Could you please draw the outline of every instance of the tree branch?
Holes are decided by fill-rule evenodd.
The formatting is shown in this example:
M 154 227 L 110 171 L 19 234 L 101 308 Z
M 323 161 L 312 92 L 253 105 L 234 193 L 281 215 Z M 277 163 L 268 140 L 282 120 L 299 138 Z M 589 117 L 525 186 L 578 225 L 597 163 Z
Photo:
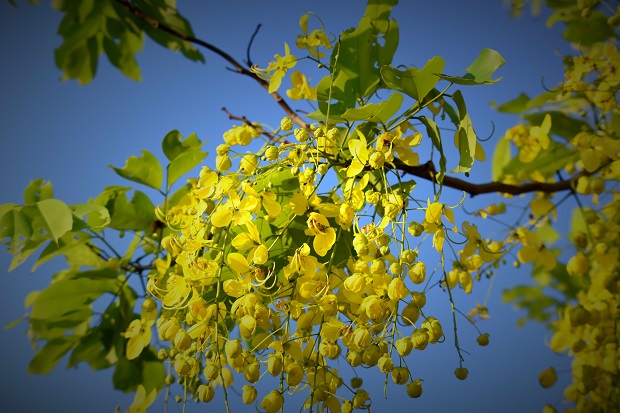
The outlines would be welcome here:
M 474 183 L 450 176 L 444 176 L 442 184 L 444 186 L 463 191 L 469 194 L 473 197 L 477 195 L 492 193 L 503 193 L 512 195 L 516 195 L 533 192 L 553 193 L 568 190 L 572 190 L 574 184 L 581 176 L 589 176 L 596 172 L 591 172 L 583 171 L 567 179 L 551 183 L 533 182 L 520 185 L 514 185 L 498 182 L 478 183 Z M 432 161 L 416 166 L 409 166 L 396 159 L 393 162 L 396 170 L 428 180 L 432 182 L 439 183 L 436 179 L 438 173 Z
M 227 53 L 213 45 L 207 42 L 185 34 L 178 31 L 162 23 L 147 15 L 141 10 L 135 6 L 128 0 L 113 0 L 126 8 L 131 13 L 138 18 L 154 28 L 186 41 L 199 45 L 209 50 L 223 58 L 234 67 L 237 73 L 251 77 L 256 81 L 265 89 L 269 90 L 269 83 L 255 74 L 247 68 L 243 66 Z M 274 91 L 271 95 L 277 103 L 293 121 L 302 128 L 306 128 L 310 125 L 297 115 L 280 94 Z M 256 31 L 252 37 L 252 40 L 256 34 Z
M 262 128 L 257 128 L 247 117 L 243 116 L 238 116 L 234 115 L 230 112 L 224 107 L 222 107 L 221 111 L 223 111 L 227 114 L 229 119 L 233 120 L 237 120 L 242 122 L 247 125 L 256 130 L 262 134 L 268 137 L 271 141 L 275 142 L 277 141 L 273 135 Z

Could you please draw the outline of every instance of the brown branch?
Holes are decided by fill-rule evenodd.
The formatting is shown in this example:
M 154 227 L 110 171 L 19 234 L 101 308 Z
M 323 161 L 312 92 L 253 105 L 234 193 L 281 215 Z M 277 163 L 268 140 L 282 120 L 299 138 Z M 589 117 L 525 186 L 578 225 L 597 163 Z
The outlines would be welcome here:
M 516 195 L 533 192 L 554 193 L 567 190 L 572 190 L 577 180 L 583 176 L 589 176 L 596 172 L 591 172 L 583 171 L 568 179 L 550 183 L 534 182 L 518 185 L 505 184 L 500 182 L 474 183 L 449 176 L 444 176 L 442 184 L 444 186 L 463 191 L 469 194 L 473 197 L 477 195 L 492 193 L 503 193 L 512 195 Z M 428 180 L 432 182 L 438 183 L 436 177 L 438 173 L 432 161 L 416 166 L 409 166 L 396 159 L 393 162 L 396 170 Z
M 256 81 L 265 89 L 269 90 L 269 83 L 255 74 L 247 68 L 243 66 L 227 53 L 211 44 L 207 42 L 185 34 L 178 31 L 166 25 L 147 15 L 142 11 L 127 0 L 114 0 L 118 3 L 125 7 L 128 11 L 141 20 L 158 30 L 160 30 L 185 41 L 199 45 L 209 50 L 223 58 L 234 67 L 237 73 L 251 77 Z M 303 128 L 308 128 L 309 124 L 296 114 L 280 94 L 274 91 L 271 95 L 277 103 L 296 124 Z

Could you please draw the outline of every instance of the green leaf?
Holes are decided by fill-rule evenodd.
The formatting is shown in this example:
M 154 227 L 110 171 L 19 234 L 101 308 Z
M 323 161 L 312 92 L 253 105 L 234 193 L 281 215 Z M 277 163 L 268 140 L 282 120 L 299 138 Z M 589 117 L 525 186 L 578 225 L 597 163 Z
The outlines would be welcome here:
M 473 151 L 475 151 L 475 135 L 473 140 L 468 136 L 464 128 L 460 128 L 458 132 L 458 148 L 460 156 L 459 163 L 458 167 L 450 171 L 453 172 L 469 172 L 474 162 L 471 143 L 473 142 Z
M 474 158 L 476 149 L 476 141 L 477 137 L 473 128 L 472 122 L 467 111 L 464 99 L 460 90 L 453 93 L 452 98 L 457 106 L 459 122 L 457 140 L 460 157 L 459 166 L 451 172 L 469 172 L 474 162 Z
M 14 206 L 4 213 L 0 219 L 0 239 L 10 254 L 16 255 L 23 248 L 25 243 L 29 240 L 32 234 L 32 229 L 29 217 L 21 211 L 20 207 Z
M 113 376 L 113 380 L 114 388 L 127 392 L 135 391 L 139 384 L 143 384 L 148 394 L 154 388 L 159 390 L 164 386 L 165 372 L 163 363 L 156 358 L 153 348 L 149 346 L 141 354 L 138 358 L 130 361 L 124 357 L 120 357 L 116 366 Z
M 485 48 L 481 52 L 477 58 L 466 69 L 466 74 L 460 77 L 451 76 L 440 74 L 439 77 L 456 84 L 467 85 L 490 84 L 495 83 L 502 78 L 492 79 L 492 76 L 497 69 L 505 64 L 505 61 L 501 55 L 496 51 L 491 49 Z
M 53 198 L 53 189 L 50 181 L 45 182 L 43 178 L 39 178 L 31 181 L 24 191 L 24 203 L 29 204 L 44 200 Z
M 396 2 L 372 2 L 368 4 L 365 15 L 361 18 L 357 28 L 346 31 L 341 35 L 339 43 L 334 46 L 329 65 L 336 68 L 336 75 L 345 74 L 350 81 L 350 85 L 354 92 L 354 98 L 362 98 L 372 95 L 380 85 L 380 68 L 391 63 L 398 44 L 399 30 L 398 25 L 395 20 L 389 20 L 392 5 Z M 383 47 L 378 39 L 383 39 Z
M 351 122 L 361 120 L 377 123 L 386 124 L 387 122 L 400 108 L 404 99 L 402 95 L 398 93 L 393 93 L 387 100 L 376 104 L 372 103 L 356 108 L 348 109 L 341 117 Z
M 23 207 L 24 213 L 28 215 L 31 220 L 32 231 L 32 239 L 36 241 L 51 239 L 57 242 L 60 237 L 72 229 L 73 225 L 73 217 L 71 209 L 63 202 L 56 199 L 46 199 L 35 204 Z
M 76 343 L 76 336 L 62 336 L 47 342 L 43 348 L 38 351 L 30 362 L 28 369 L 28 373 L 33 374 L 46 374 L 50 373 L 62 358 Z
M 63 279 L 53 283 L 40 293 L 36 298 L 33 303 L 31 315 L 32 319 L 47 320 L 61 318 L 66 314 L 77 311 L 87 306 L 100 296 L 106 293 L 116 293 L 121 286 L 122 282 L 118 278 L 116 272 L 108 269 L 78 273 L 72 278 Z
M 86 245 L 91 238 L 91 236 L 83 232 L 69 233 L 60 238 L 58 244 L 54 243 L 49 243 L 43 251 L 34 265 L 31 271 L 35 271 L 39 266 L 59 255 L 65 255 L 69 264 L 73 266 L 94 266 L 101 264 L 102 260 L 93 250 Z
M 440 167 L 440 171 L 437 177 L 437 182 L 441 183 L 446 172 L 446 158 L 444 152 L 439 129 L 436 124 L 432 119 L 423 116 L 418 119 L 426 126 L 427 131 L 427 135 L 430 137 L 433 144 L 440 154 L 440 159 L 439 163 Z
M 74 216 L 88 223 L 91 229 L 96 230 L 100 230 L 107 226 L 111 221 L 110 213 L 104 206 L 92 203 L 87 204 L 74 204 L 69 206 L 73 211 Z M 87 220 L 84 220 L 85 216 Z
M 169 161 L 173 161 L 178 156 L 187 150 L 194 148 L 199 148 L 202 144 L 200 140 L 197 137 L 195 133 L 190 134 L 185 140 L 178 130 L 172 130 L 162 139 L 162 150 Z
M 341 72 L 336 77 L 332 84 L 332 76 L 326 76 L 317 84 L 317 101 L 319 110 L 308 115 L 311 119 L 323 121 L 327 121 L 327 116 L 329 116 L 329 122 L 336 122 L 345 120 L 340 116 L 345 113 L 347 109 L 354 108 L 356 104 L 356 97 L 352 82 L 345 73 Z
M 114 26 L 117 30 L 108 30 L 106 34 L 111 35 L 103 37 L 103 48 L 108 57 L 109 61 L 116 67 L 126 76 L 133 80 L 137 81 L 141 81 L 141 72 L 135 57 L 135 54 L 143 49 L 144 37 L 142 32 L 136 32 L 122 23 L 122 21 L 109 17 L 106 21 L 106 27 Z
M 524 112 L 527 108 L 527 104 L 530 100 L 529 96 L 522 92 L 518 97 L 511 100 L 500 105 L 494 103 L 490 104 L 498 111 L 503 113 L 516 114 L 520 114 Z
M 127 187 L 113 186 L 108 187 L 96 198 L 95 203 L 106 207 L 110 213 L 111 217 L 111 221 L 109 227 L 120 230 L 150 231 L 152 223 L 156 220 L 154 210 L 155 208 L 149 197 L 140 191 L 135 190 L 131 202 L 127 197 L 127 193 L 131 188 Z M 92 222 L 90 217 L 88 217 L 88 222 L 91 226 L 97 223 Z
M 423 69 L 412 68 L 402 71 L 389 66 L 385 66 L 381 68 L 381 76 L 389 88 L 403 92 L 420 102 L 431 92 L 436 84 L 439 80 L 438 74 L 442 71 L 445 65 L 445 61 L 440 56 L 435 56 L 427 62 Z
M 511 149 L 511 142 L 507 139 L 501 138 L 497 143 L 494 152 L 492 163 L 492 180 L 497 182 L 502 180 L 504 176 L 504 169 L 510 162 L 512 158 Z
M 68 363 L 67 368 L 73 367 L 82 362 L 88 363 L 92 370 L 97 370 L 107 368 L 114 364 L 117 361 L 116 356 L 112 348 L 106 345 L 103 341 L 104 338 L 98 329 L 93 329 L 86 335 L 80 338 L 79 342 L 75 347 L 72 352 Z
M 608 16 L 601 11 L 595 10 L 586 18 L 579 17 L 571 21 L 568 21 L 565 29 L 563 33 L 563 37 L 570 42 L 584 46 L 591 46 L 596 43 L 604 41 L 611 38 L 617 38 L 616 31 L 608 24 Z
M 70 330 L 78 330 L 84 327 L 88 327 L 90 323 L 92 315 L 92 310 L 88 307 L 83 307 L 78 310 L 68 313 L 57 319 L 44 319 L 42 320 L 30 318 L 30 331 L 35 339 L 50 340 L 64 336 Z
M 162 185 L 163 175 L 163 170 L 161 165 L 158 160 L 153 154 L 146 150 L 142 150 L 142 157 L 131 156 L 126 162 L 126 165 L 122 168 L 117 168 L 110 165 L 110 166 L 117 174 L 126 179 L 143 184 L 155 189 L 160 190 Z
M 201 163 L 207 155 L 207 153 L 202 151 L 199 147 L 186 150 L 173 159 L 168 166 L 168 188 L 170 188 L 178 179 Z

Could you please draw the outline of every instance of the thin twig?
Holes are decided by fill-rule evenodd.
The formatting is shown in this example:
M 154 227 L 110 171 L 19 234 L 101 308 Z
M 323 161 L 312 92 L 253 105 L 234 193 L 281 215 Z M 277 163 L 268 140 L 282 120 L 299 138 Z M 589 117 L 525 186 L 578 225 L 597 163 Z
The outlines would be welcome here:
M 269 90 L 269 83 L 242 65 L 227 53 L 213 45 L 205 41 L 180 32 L 166 25 L 147 15 L 141 10 L 127 0 L 114 0 L 118 3 L 125 7 L 130 13 L 151 26 L 155 29 L 162 31 L 181 39 L 201 46 L 220 56 L 233 66 L 235 71 L 240 74 L 248 76 L 255 80 L 265 89 Z M 310 125 L 297 115 L 280 94 L 274 92 L 270 95 L 275 99 L 277 103 L 296 124 L 305 129 Z
M 228 111 L 225 107 L 222 107 L 221 111 L 223 111 L 227 114 L 229 119 L 234 120 L 242 121 L 245 124 L 251 127 L 269 138 L 269 140 L 276 142 L 277 140 L 274 136 L 274 135 L 266 131 L 262 128 L 258 128 L 248 119 L 244 116 L 239 117 L 239 116 L 234 115 Z
M 247 67 L 252 67 L 253 63 L 250 56 L 250 53 L 253 42 L 259 31 L 262 25 L 258 24 L 255 30 L 250 39 L 246 52 L 246 61 L 245 63 L 249 66 Z

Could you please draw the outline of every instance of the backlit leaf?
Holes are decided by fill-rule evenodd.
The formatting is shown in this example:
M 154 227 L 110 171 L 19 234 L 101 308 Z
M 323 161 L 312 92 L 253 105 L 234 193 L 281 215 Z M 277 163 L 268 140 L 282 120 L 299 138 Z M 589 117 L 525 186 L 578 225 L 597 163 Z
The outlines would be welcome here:
M 163 169 L 157 158 L 150 152 L 146 150 L 142 150 L 142 156 L 138 157 L 132 156 L 126 161 L 126 165 L 122 168 L 118 168 L 110 166 L 118 175 L 129 180 L 143 184 L 158 190 L 161 188 L 163 177 Z
M 505 61 L 501 55 L 496 51 L 491 49 L 485 48 L 481 52 L 477 58 L 467 67 L 465 76 L 450 76 L 442 74 L 438 77 L 456 84 L 467 85 L 490 84 L 500 80 L 502 78 L 492 79 L 492 76 L 497 69 L 504 65 Z

